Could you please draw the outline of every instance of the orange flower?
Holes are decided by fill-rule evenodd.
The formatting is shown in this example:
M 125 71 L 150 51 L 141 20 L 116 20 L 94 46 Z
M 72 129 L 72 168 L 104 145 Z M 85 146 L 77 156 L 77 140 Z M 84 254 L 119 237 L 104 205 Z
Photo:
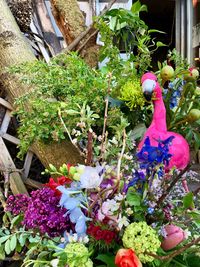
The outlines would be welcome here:
M 115 259 L 115 263 L 117 267 L 142 267 L 142 265 L 140 261 L 137 256 L 136 256 L 134 251 L 131 249 L 119 249 L 117 253 Z

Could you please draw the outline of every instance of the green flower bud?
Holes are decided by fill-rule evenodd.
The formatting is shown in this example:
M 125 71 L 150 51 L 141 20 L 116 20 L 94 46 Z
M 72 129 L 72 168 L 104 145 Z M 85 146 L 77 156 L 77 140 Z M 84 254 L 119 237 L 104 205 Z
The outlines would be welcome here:
M 76 169 L 73 165 L 72 167 L 71 165 L 69 173 L 70 175 L 74 175 L 76 173 Z
M 200 110 L 198 109 L 191 109 L 188 115 L 187 116 L 187 121 L 190 122 L 194 122 L 198 120 L 199 118 L 200 120 Z
M 73 176 L 73 180 L 78 181 L 80 180 L 80 174 L 79 173 L 75 173 Z
M 198 96 L 199 94 L 200 96 L 200 88 L 198 87 L 197 87 L 194 92 L 194 94 Z
M 160 75 L 162 79 L 162 80 L 167 81 L 173 78 L 174 74 L 174 70 L 173 67 L 172 67 L 168 65 L 166 66 L 164 66 L 161 71 L 160 74 Z

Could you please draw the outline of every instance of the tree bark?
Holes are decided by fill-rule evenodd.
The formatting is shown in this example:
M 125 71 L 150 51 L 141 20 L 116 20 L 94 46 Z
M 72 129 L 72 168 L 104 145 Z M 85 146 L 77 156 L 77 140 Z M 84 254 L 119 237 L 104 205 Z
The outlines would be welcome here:
M 3 87 L 8 95 L 10 101 L 13 106 L 14 100 L 22 95 L 27 92 L 32 90 L 33 88 L 22 85 L 17 77 L 10 74 L 7 70 L 7 68 L 13 65 L 17 65 L 29 61 L 37 60 L 36 59 L 31 49 L 26 41 L 24 36 L 20 32 L 19 28 L 6 3 L 5 0 L 0 0 L 0 64 L 0 82 Z M 50 163 L 58 167 L 64 163 L 68 162 L 73 164 L 83 162 L 83 159 L 73 145 L 67 141 L 60 143 L 51 143 L 48 145 L 40 143 L 35 143 L 32 149 L 33 151 L 46 167 Z
M 59 28 L 62 33 L 66 43 L 68 45 L 73 42 L 73 40 L 77 38 L 86 29 L 84 16 L 78 5 L 77 0 L 51 0 L 52 12 Z M 81 51 L 80 54 L 84 59 L 86 63 L 92 67 L 96 67 L 98 62 L 99 47 L 96 43 L 96 39 L 97 33 L 89 40 Z M 90 35 L 96 31 L 93 27 L 85 37 L 76 47 L 77 51 L 88 37 Z

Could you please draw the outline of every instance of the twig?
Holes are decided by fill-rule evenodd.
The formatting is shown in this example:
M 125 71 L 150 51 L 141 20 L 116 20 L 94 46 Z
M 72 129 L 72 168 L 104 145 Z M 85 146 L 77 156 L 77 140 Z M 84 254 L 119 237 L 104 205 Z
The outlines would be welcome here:
M 123 143 L 121 152 L 119 156 L 117 167 L 117 180 L 119 183 L 120 179 L 120 176 L 121 162 L 125 149 L 126 145 L 126 131 L 124 128 L 123 133 Z
M 6 172 L 4 172 L 4 194 L 7 199 L 9 189 L 10 181 L 10 173 Z
M 62 52 L 66 53 L 73 50 L 78 44 L 90 31 L 94 26 L 94 22 L 83 32 L 74 40 L 73 41 L 67 48 L 62 51 Z M 112 0 L 102 11 L 99 16 L 99 17 L 105 14 L 112 6 L 117 0 Z M 89 37 L 88 41 L 90 39 Z
M 0 187 L 0 202 L 1 202 L 4 209 L 5 209 L 6 205 L 6 203 L 4 195 L 2 190 Z
M 182 176 L 184 173 L 188 171 L 191 166 L 192 165 L 188 164 L 187 167 L 180 172 L 171 183 L 166 190 L 159 199 L 158 199 L 156 208 L 158 208 L 163 201 L 169 193 L 174 186 Z
M 76 51 L 79 53 L 85 46 L 91 38 L 97 34 L 99 30 L 97 28 L 86 40 L 82 43 Z
M 156 254 L 146 252 L 145 254 L 146 254 L 160 260 L 168 260 L 182 253 L 189 248 L 194 245 L 198 245 L 196 244 L 200 243 L 200 237 L 196 239 L 194 239 L 190 242 L 181 248 L 165 256 L 160 256 Z
M 87 154 L 86 165 L 91 165 L 93 156 L 93 137 L 92 130 L 89 130 L 88 133 L 88 137 L 87 150 Z
M 81 156 L 85 157 L 85 155 L 73 141 L 69 131 L 67 127 L 66 126 L 61 114 L 61 110 L 59 108 L 58 111 L 58 115 L 62 125 L 63 125 L 64 128 L 70 140 L 70 141 L 78 151 L 79 152 Z
M 106 128 L 107 124 L 108 110 L 109 102 L 108 97 L 110 93 L 110 86 L 112 74 L 110 72 L 108 82 L 108 95 L 105 100 L 105 107 L 104 118 L 104 122 L 102 134 L 102 138 L 101 149 L 100 159 L 103 159 L 105 151 L 106 135 Z
M 193 190 L 193 195 L 197 195 L 200 191 L 200 187 L 198 187 L 194 192 Z
M 118 181 L 114 186 L 108 187 L 105 189 L 99 192 L 94 202 L 90 205 L 90 209 L 92 209 L 99 199 L 101 199 L 102 196 L 108 191 L 113 190 L 111 189 L 115 190 L 117 187 L 118 189 L 119 183 Z

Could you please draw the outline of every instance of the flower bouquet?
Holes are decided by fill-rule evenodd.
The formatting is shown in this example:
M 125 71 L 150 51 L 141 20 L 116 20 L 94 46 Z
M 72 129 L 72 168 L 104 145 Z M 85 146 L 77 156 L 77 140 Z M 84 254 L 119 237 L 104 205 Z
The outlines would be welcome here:
M 30 196 L 24 195 L 10 195 L 5 206 L 6 212 L 6 225 L 0 230 L 1 256 L 2 260 L 6 255 L 12 255 L 15 259 L 22 260 L 22 266 L 67 266 L 71 267 L 92 266 L 117 266 L 121 267 L 160 266 L 198 266 L 199 256 L 199 231 L 200 215 L 198 199 L 195 192 L 188 192 L 184 182 L 187 176 L 195 175 L 186 168 L 180 172 L 175 169 L 168 172 L 164 171 L 171 158 L 169 151 L 171 139 L 158 141 L 158 146 L 151 146 L 150 139 L 146 138 L 143 148 L 134 155 L 126 150 L 126 134 L 125 129 L 123 132 L 121 150 L 116 160 L 103 161 L 103 153 L 100 160 L 91 166 L 79 164 L 75 167 L 65 163 L 58 170 L 52 165 L 46 171 L 54 176 L 41 188 L 31 192 Z
M 39 61 L 28 67 L 24 66 L 14 71 L 26 75 L 29 69 L 30 75 L 25 81 L 34 84 L 37 88 L 32 95 L 25 96 L 17 100 L 22 123 L 19 132 L 21 140 L 21 155 L 35 139 L 45 141 L 54 140 L 58 141 L 68 138 L 85 159 L 85 163 L 71 165 L 67 162 L 58 168 L 50 164 L 45 173 L 50 175 L 49 181 L 40 188 L 27 195 L 10 195 L 4 204 L 5 212 L 3 219 L 3 226 L 0 231 L 0 260 L 10 259 L 16 260 L 20 266 L 85 267 L 142 267 L 179 267 L 198 267 L 200 259 L 200 239 L 199 235 L 200 221 L 199 188 L 191 191 L 186 182 L 189 178 L 195 180 L 195 173 L 189 170 L 189 166 L 179 169 L 169 167 L 172 157 L 173 135 L 166 138 L 155 138 L 145 137 L 139 150 L 136 143 L 146 131 L 152 116 L 152 105 L 147 105 L 142 93 L 139 74 L 150 67 L 150 52 L 147 48 L 151 38 L 147 27 L 139 18 L 139 10 L 133 18 L 132 12 L 125 11 L 127 24 L 135 29 L 135 41 L 138 48 L 138 55 L 125 62 L 119 58 L 119 50 L 113 44 L 112 39 L 115 33 L 108 28 L 111 17 L 117 17 L 122 26 L 126 23 L 121 20 L 121 10 L 114 10 L 101 23 L 101 29 L 108 29 L 101 33 L 104 43 L 104 58 L 110 56 L 110 62 L 101 70 L 90 69 L 75 53 L 55 59 L 49 65 Z M 163 93 L 167 114 L 167 123 L 169 128 L 184 135 L 197 150 L 200 146 L 199 137 L 200 114 L 199 109 L 200 94 L 195 82 L 183 79 L 184 74 L 190 80 L 190 73 L 186 67 L 176 62 L 179 67 L 175 71 L 168 67 L 160 66 L 158 73 L 158 79 L 164 88 Z M 33 109 L 27 112 L 22 109 L 28 97 Z M 178 58 L 173 52 L 170 56 L 171 61 Z M 140 4 L 138 9 L 145 9 Z M 164 44 L 158 42 L 157 47 Z M 102 102 L 105 98 L 105 108 Z M 151 81 L 151 86 L 156 83 Z

